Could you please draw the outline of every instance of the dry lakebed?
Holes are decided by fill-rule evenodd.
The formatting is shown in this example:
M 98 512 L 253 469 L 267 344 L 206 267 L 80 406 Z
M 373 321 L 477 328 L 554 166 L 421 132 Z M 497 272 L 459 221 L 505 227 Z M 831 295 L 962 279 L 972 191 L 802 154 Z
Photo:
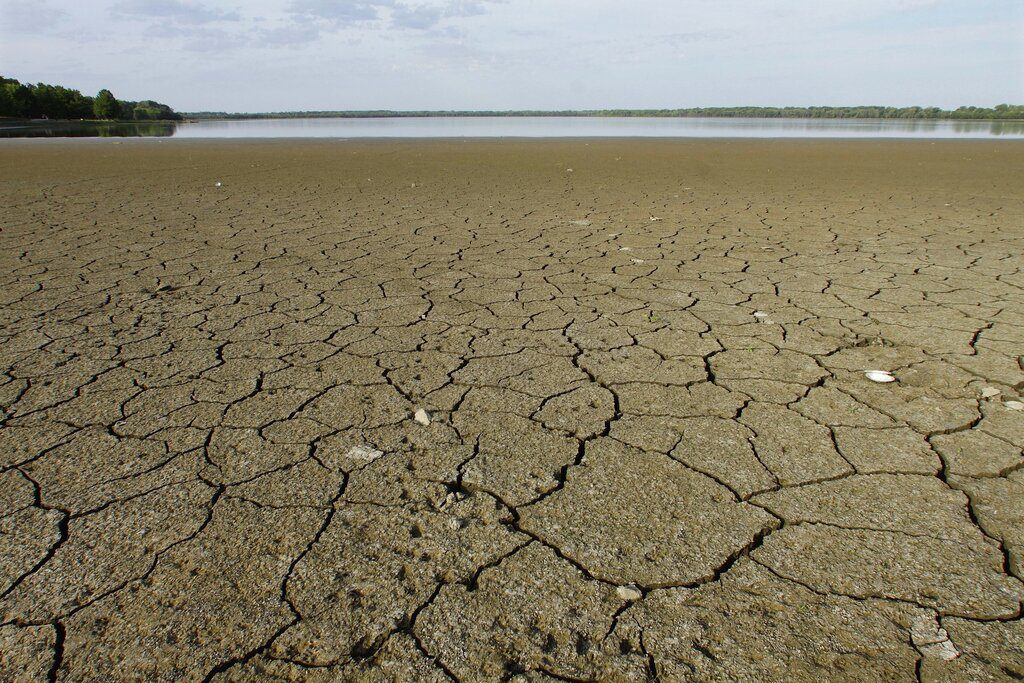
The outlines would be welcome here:
M 0 681 L 705 681 L 858 680 L 993 681 L 1024 678 L 1024 369 L 1024 143 L 1011 141 L 613 140 L 4 141 L 0 155 Z

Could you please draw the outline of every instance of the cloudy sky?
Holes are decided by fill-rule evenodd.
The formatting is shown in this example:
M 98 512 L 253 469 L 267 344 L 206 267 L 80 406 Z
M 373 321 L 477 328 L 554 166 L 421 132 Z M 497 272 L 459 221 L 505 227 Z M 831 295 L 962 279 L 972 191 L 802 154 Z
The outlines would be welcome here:
M 122 99 L 157 99 L 180 110 L 265 111 L 331 109 L 486 109 L 647 108 L 728 105 L 878 104 L 954 106 L 1024 101 L 1024 0 L 0 0 L 0 73 L 23 81 L 60 83 L 90 94 L 105 86 Z

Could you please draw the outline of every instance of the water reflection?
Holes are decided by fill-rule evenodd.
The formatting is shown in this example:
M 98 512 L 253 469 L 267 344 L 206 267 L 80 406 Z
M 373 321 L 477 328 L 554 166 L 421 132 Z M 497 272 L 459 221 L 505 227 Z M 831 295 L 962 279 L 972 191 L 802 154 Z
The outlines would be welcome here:
M 0 138 L 26 138 L 107 137 L 169 137 L 175 134 L 175 123 L 141 122 L 137 123 L 119 122 L 79 122 L 21 121 L 19 122 L 0 122 Z
M 705 137 L 785 138 L 1024 138 L 1024 121 L 859 119 L 680 118 L 638 117 L 410 117 L 406 118 L 306 118 L 210 121 L 183 123 L 0 122 L 0 137 L 153 137 L 200 138 L 417 138 L 456 137 Z

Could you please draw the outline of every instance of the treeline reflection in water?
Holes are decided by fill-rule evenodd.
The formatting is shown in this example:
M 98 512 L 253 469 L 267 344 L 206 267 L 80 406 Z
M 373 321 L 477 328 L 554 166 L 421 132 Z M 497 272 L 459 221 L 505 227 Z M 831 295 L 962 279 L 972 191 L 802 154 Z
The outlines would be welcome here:
M 616 117 L 438 117 L 368 118 L 300 118 L 244 120 L 205 120 L 194 122 L 109 122 L 0 121 L 0 138 L 135 137 L 226 138 L 362 138 L 501 137 L 632 137 L 859 138 L 1024 138 L 1024 121 L 973 120 L 835 119 Z
M 20 122 L 0 122 L 0 138 L 20 138 L 137 137 L 172 137 L 175 132 L 175 124 L 170 122 L 151 123 L 113 122 L 109 123 L 97 122 L 77 122 L 24 121 Z

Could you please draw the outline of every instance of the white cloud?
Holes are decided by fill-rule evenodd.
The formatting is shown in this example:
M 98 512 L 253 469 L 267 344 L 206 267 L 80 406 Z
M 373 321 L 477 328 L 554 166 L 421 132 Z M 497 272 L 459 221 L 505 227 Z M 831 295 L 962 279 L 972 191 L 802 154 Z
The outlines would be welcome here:
M 112 12 L 115 16 L 134 19 L 154 19 L 170 21 L 187 25 L 201 25 L 220 22 L 231 22 L 238 21 L 242 18 L 237 12 L 212 9 L 198 3 L 181 0 L 121 0 L 112 7 Z
M 634 0 L 254 0 L 0 0 L 0 60 L 5 73 L 24 80 L 59 82 L 88 91 L 107 86 L 125 98 L 165 100 L 180 109 L 261 110 L 353 108 L 579 108 L 699 106 L 741 104 L 885 103 L 954 105 L 1024 101 L 1023 47 L 1024 3 L 1013 0 Z
M 4 0 L 0 5 L 0 36 L 18 33 L 26 33 L 33 34 L 50 32 L 64 19 L 67 13 L 62 9 L 55 7 L 47 0 L 36 0 L 32 2 L 25 2 L 21 0 Z

